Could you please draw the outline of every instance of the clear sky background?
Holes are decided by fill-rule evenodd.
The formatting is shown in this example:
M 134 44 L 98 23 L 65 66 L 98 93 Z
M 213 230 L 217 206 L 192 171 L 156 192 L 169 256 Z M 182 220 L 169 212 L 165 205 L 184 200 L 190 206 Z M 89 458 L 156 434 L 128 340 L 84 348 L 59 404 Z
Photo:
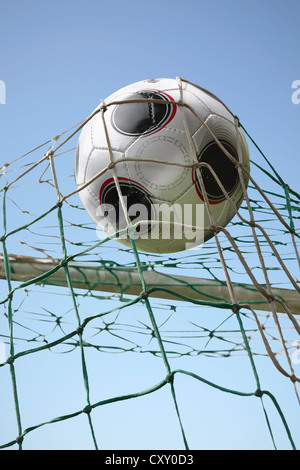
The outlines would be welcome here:
M 1 20 L 0 35 L 0 79 L 6 83 L 6 105 L 0 105 L 0 166 L 78 123 L 93 111 L 99 101 L 125 85 L 147 78 L 174 77 L 179 76 L 210 90 L 222 99 L 241 121 L 272 162 L 285 181 L 295 190 L 299 189 L 300 106 L 292 103 L 292 82 L 300 79 L 299 45 L 300 41 L 300 4 L 298 0 L 255 0 L 249 1 L 223 0 L 164 0 L 148 2 L 111 0 L 107 2 L 94 0 L 10 1 L 0 3 Z M 180 390 L 180 399 L 194 404 L 184 410 L 184 417 L 193 417 L 188 433 L 193 448 L 244 448 L 272 448 L 263 417 L 247 403 L 223 402 L 217 392 L 187 385 Z M 100 444 L 105 448 L 182 448 L 182 440 L 172 412 L 163 406 L 171 401 L 164 390 L 159 397 L 119 404 L 102 409 L 96 416 Z M 58 447 L 92 447 L 90 437 L 74 436 L 64 423 L 59 427 L 37 430 L 28 438 L 29 448 Z M 101 359 L 105 379 L 99 396 L 95 391 L 94 400 L 106 397 L 112 392 L 107 386 L 107 380 L 118 385 L 115 370 L 122 374 L 130 360 L 126 355 L 112 358 L 104 355 Z M 132 391 L 147 388 L 143 370 L 154 365 L 142 357 L 138 358 L 136 381 L 131 377 Z M 55 375 L 52 383 L 62 383 L 66 375 L 60 367 L 60 355 L 55 367 L 47 369 L 48 376 Z M 61 409 L 51 409 L 50 417 L 64 413 L 64 403 L 71 399 L 60 385 Z M 17 433 L 15 424 L 2 410 L 12 432 L 0 436 L 1 443 Z M 217 362 L 216 378 L 225 377 L 225 368 Z M 28 426 L 36 421 L 29 410 L 25 419 Z M 279 431 L 279 442 L 284 449 L 288 444 Z M 160 364 L 156 381 L 163 377 Z M 74 161 L 68 156 L 71 173 Z M 24 379 L 24 390 L 31 390 Z M 237 419 L 245 415 L 244 425 Z

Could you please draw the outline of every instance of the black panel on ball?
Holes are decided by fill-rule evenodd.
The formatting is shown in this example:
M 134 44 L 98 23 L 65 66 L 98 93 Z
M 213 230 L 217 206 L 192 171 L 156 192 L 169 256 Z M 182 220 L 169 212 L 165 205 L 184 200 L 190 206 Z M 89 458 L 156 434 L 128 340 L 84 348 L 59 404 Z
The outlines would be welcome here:
M 158 129 L 167 121 L 171 114 L 172 108 L 164 95 L 158 92 L 149 90 L 140 91 L 130 95 L 126 100 L 158 99 L 166 101 L 166 104 L 161 103 L 141 102 L 126 103 L 116 106 L 112 116 L 112 125 L 117 131 L 123 134 L 135 136 L 151 133 Z
M 130 220 L 134 223 L 143 220 L 151 220 L 152 212 L 152 204 L 149 195 L 138 185 L 128 180 L 129 181 L 119 181 L 119 185 Z M 101 204 L 105 217 L 108 217 L 113 224 L 118 229 L 126 228 L 126 219 L 119 197 L 117 188 L 114 182 L 112 182 L 106 186 L 101 197 Z M 150 224 L 145 226 L 143 223 L 143 226 L 137 226 L 136 230 L 137 232 L 141 231 L 145 232 L 150 230 Z
M 207 163 L 217 175 L 229 196 L 236 188 L 239 179 L 237 170 L 234 164 L 214 140 L 205 147 L 198 157 L 198 161 L 201 163 Z M 209 168 L 202 166 L 200 170 L 208 197 L 210 201 L 219 201 L 224 199 L 225 197 L 221 188 Z M 236 152 L 229 143 L 220 141 L 224 148 L 238 161 L 238 157 Z M 199 190 L 200 188 L 198 178 L 196 178 Z

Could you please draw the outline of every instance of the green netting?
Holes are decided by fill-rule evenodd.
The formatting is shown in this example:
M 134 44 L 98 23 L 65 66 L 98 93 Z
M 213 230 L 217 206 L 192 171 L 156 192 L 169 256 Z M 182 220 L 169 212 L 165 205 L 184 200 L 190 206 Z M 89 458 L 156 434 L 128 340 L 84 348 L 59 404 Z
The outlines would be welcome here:
M 284 428 L 290 448 L 297 447 L 284 412 L 285 404 L 279 404 L 275 391 L 263 388 L 265 360 L 270 363 L 278 375 L 287 381 L 299 405 L 297 387 L 300 382 L 294 370 L 293 356 L 297 351 L 300 330 L 297 307 L 299 291 L 299 195 L 283 181 L 259 147 L 243 127 L 251 146 L 251 178 L 246 198 L 239 212 L 226 229 L 216 233 L 215 238 L 196 249 L 173 255 L 156 255 L 138 252 L 129 226 L 132 248 L 128 249 L 97 231 L 80 204 L 72 173 L 74 148 L 84 122 L 1 167 L 2 218 L 1 299 L 1 340 L 6 349 L 0 364 L 10 399 L 1 405 L 13 408 L 15 418 L 1 424 L 1 448 L 34 446 L 29 439 L 48 425 L 61 426 L 65 421 L 72 422 L 75 432 L 89 433 L 95 449 L 102 448 L 100 435 L 108 424 L 96 411 L 122 402 L 131 403 L 150 395 L 157 396 L 157 407 L 160 399 L 159 391 L 170 388 L 170 398 L 184 447 L 189 448 L 188 432 L 181 411 L 186 403 L 178 378 L 187 378 L 189 388 L 200 383 L 221 393 L 245 398 L 258 397 L 271 440 L 276 449 L 277 426 Z M 126 357 L 129 370 L 133 356 L 141 357 L 147 365 L 147 356 L 160 363 L 156 372 L 147 374 L 147 386 L 141 386 L 137 377 L 128 373 L 132 382 L 123 386 L 121 380 L 117 381 L 120 391 L 104 398 L 107 377 L 100 386 L 102 374 L 97 369 L 97 357 L 104 368 L 107 356 Z M 38 409 L 34 391 L 28 391 L 44 368 L 53 373 L 51 361 L 65 361 L 68 356 L 75 357 L 69 377 L 70 388 L 68 392 L 60 389 L 61 372 L 52 379 L 57 395 L 53 396 L 53 404 L 39 396 L 41 412 L 38 416 L 32 411 Z M 243 360 L 242 370 L 249 370 L 248 381 L 241 383 L 234 374 L 224 378 L 219 361 L 228 361 Z M 181 277 L 186 275 L 208 280 L 224 288 L 214 294 L 208 293 L 206 285 L 191 285 Z M 242 302 L 234 297 L 238 287 L 263 294 L 264 299 Z M 111 275 L 104 288 L 98 289 L 102 274 L 91 282 L 86 266 L 95 271 Z M 130 290 L 135 281 L 124 283 L 121 276 L 125 272 L 129 276 L 139 276 L 138 293 L 133 295 Z M 83 384 L 84 394 L 69 404 L 67 393 Z M 147 283 L 148 273 L 161 273 L 166 282 L 155 285 Z M 218 364 L 214 373 L 200 367 L 204 358 Z M 82 421 L 78 425 L 75 418 L 86 417 L 89 430 L 82 431 Z M 269 416 L 275 410 L 280 420 L 275 426 Z M 115 377 L 124 373 L 117 367 L 109 373 Z M 293 308 L 284 293 L 293 292 Z M 25 271 L 17 271 L 16 260 L 25 265 Z M 192 448 L 203 445 L 193 437 Z M 177 290 L 177 281 L 188 290 Z M 24 367 L 32 376 L 24 378 Z M 75 282 L 74 269 L 80 275 Z

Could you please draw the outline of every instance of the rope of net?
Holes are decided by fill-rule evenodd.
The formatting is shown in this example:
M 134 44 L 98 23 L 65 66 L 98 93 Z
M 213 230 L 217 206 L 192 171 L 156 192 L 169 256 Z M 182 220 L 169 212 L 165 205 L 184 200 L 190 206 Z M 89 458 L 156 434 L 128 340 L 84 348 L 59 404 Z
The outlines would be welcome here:
M 265 283 L 265 287 L 258 282 L 237 244 L 227 229 L 217 225 L 210 207 L 200 168 L 205 165 L 211 172 L 228 201 L 232 204 L 230 198 L 218 177 L 208 163 L 199 163 L 192 139 L 183 110 L 187 108 L 192 112 L 211 135 L 229 159 L 234 160 L 193 108 L 184 103 L 182 79 L 177 79 L 181 97 L 176 103 L 180 110 L 190 148 L 194 161 L 192 166 L 196 171 L 209 216 L 218 255 L 230 296 L 230 302 L 200 301 L 185 298 L 179 294 L 175 295 L 196 305 L 216 306 L 229 309 L 236 318 L 241 332 L 257 388 L 253 391 L 245 392 L 225 388 L 189 371 L 178 369 L 172 370 L 165 347 L 149 296 L 150 292 L 144 279 L 143 268 L 133 235 L 137 225 L 132 223 L 128 215 L 116 172 L 116 166 L 121 160 L 114 157 L 105 120 L 105 112 L 109 106 L 126 102 L 127 101 L 104 103 L 86 119 L 81 122 L 71 134 L 59 145 L 55 148 L 55 144 L 64 133 L 52 140 L 53 145 L 38 162 L 31 164 L 16 178 L 3 188 L 3 234 L 1 238 L 8 293 L 0 304 L 7 304 L 7 315 L 9 327 L 9 357 L 1 366 L 9 365 L 10 370 L 18 429 L 18 437 L 0 446 L 4 448 L 17 444 L 21 450 L 24 437 L 29 433 L 45 425 L 69 419 L 86 413 L 94 446 L 98 448 L 92 417 L 93 409 L 111 403 L 131 399 L 153 393 L 165 386 L 169 386 L 185 448 L 189 448 L 181 416 L 175 388 L 175 375 L 183 374 L 224 392 L 246 397 L 255 396 L 260 399 L 274 447 L 276 446 L 267 413 L 263 401 L 264 395 L 271 400 L 281 419 L 293 450 L 295 445 L 283 413 L 273 394 L 266 390 L 262 390 L 253 355 L 243 323 L 244 310 L 253 316 L 268 354 L 278 371 L 291 380 L 299 403 L 300 402 L 296 385 L 300 380 L 295 374 L 276 310 L 276 304 L 281 304 L 295 331 L 300 335 L 300 328 L 292 313 L 283 300 L 273 295 L 272 288 L 259 240 L 261 235 L 269 246 L 283 271 L 296 291 L 300 292 L 300 289 L 280 255 L 275 245 L 262 226 L 255 221 L 254 212 L 243 178 L 243 173 L 247 171 L 242 163 L 238 131 L 239 125 L 255 145 L 276 176 L 271 176 L 284 190 L 289 219 L 288 224 L 249 173 L 247 175 L 252 184 L 275 215 L 291 238 L 299 266 L 300 262 L 296 239 L 300 237 L 295 230 L 291 195 L 298 201 L 300 196 L 285 184 L 236 116 L 232 114 L 236 126 L 239 163 L 235 161 L 249 216 L 248 221 L 236 210 L 240 222 L 251 227 L 252 237 L 260 261 Z M 155 337 L 158 343 L 160 355 L 165 365 L 166 375 L 160 382 L 145 390 L 114 397 L 91 404 L 88 370 L 83 339 L 83 333 L 87 325 L 97 318 L 104 316 L 107 312 L 81 319 L 68 265 L 76 258 L 84 255 L 122 233 L 127 233 L 131 243 L 136 268 L 141 280 L 142 288 L 141 294 L 121 304 L 118 309 L 127 308 L 142 301 L 146 307 Z M 73 413 L 57 417 L 46 422 L 34 425 L 26 429 L 22 428 L 21 412 L 19 404 L 15 364 L 18 358 L 52 348 L 73 338 L 77 338 L 76 344 L 80 347 L 82 376 L 86 393 L 86 403 L 84 408 Z M 13 301 L 15 291 L 43 281 L 47 284 L 47 278 L 63 267 L 77 322 L 77 328 L 56 340 L 38 347 L 15 353 Z M 68 254 L 65 238 L 62 208 L 65 202 L 73 195 L 89 185 L 108 169 L 112 171 L 121 204 L 127 220 L 127 228 L 74 254 Z M 54 160 L 56 154 L 96 113 L 100 113 L 105 131 L 110 158 L 109 165 L 81 187 L 63 196 L 60 190 Z M 28 229 L 50 213 L 56 211 L 63 257 L 56 267 L 36 278 L 13 287 L 11 279 L 11 269 L 6 245 L 8 238 L 20 231 Z M 58 202 L 47 211 L 26 224 L 8 233 L 6 203 L 7 193 L 14 184 L 45 161 L 48 161 L 52 172 L 53 182 Z M 251 305 L 240 305 L 236 297 L 234 288 L 219 238 L 221 233 L 226 237 L 254 286 L 267 299 L 280 338 L 282 349 L 288 364 L 288 371 L 281 366 L 270 346 L 263 326 Z M 146 159 L 150 162 L 165 165 L 169 163 L 160 160 Z M 4 176 L 10 164 L 6 164 L 1 168 Z M 161 100 L 146 99 L 150 102 L 166 104 Z M 183 167 L 188 165 L 173 163 Z M 37 148 L 47 145 L 48 141 Z M 160 285 L 157 289 L 165 290 Z

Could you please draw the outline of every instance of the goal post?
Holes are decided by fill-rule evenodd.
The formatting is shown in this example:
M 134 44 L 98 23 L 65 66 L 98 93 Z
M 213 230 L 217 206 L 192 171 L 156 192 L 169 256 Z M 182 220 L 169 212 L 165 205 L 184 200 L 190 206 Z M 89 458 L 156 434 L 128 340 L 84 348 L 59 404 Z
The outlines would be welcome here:
M 152 297 L 164 299 L 175 299 L 185 301 L 194 301 L 202 303 L 209 302 L 221 307 L 225 304 L 227 308 L 231 302 L 227 286 L 225 282 L 189 276 L 167 274 L 151 269 L 143 270 L 143 276 L 147 289 L 147 294 Z M 140 274 L 135 268 L 115 267 L 104 267 L 95 263 L 84 263 L 69 261 L 68 266 L 73 288 L 85 289 L 130 295 L 135 296 L 144 295 Z M 63 287 L 67 286 L 67 279 L 60 259 L 42 258 L 10 254 L 7 259 L 10 269 L 10 277 L 12 281 L 18 281 L 24 284 L 33 283 Z M 263 295 L 266 286 L 261 286 L 261 292 L 249 284 L 232 283 L 240 306 L 246 307 L 248 305 L 258 310 L 265 311 L 271 310 L 267 297 Z M 272 292 L 276 305 L 276 310 L 281 313 L 285 312 L 284 304 L 293 314 L 300 315 L 300 297 L 298 292 L 291 289 L 273 288 Z M 4 256 L 0 254 L 0 279 L 6 279 L 6 273 Z

